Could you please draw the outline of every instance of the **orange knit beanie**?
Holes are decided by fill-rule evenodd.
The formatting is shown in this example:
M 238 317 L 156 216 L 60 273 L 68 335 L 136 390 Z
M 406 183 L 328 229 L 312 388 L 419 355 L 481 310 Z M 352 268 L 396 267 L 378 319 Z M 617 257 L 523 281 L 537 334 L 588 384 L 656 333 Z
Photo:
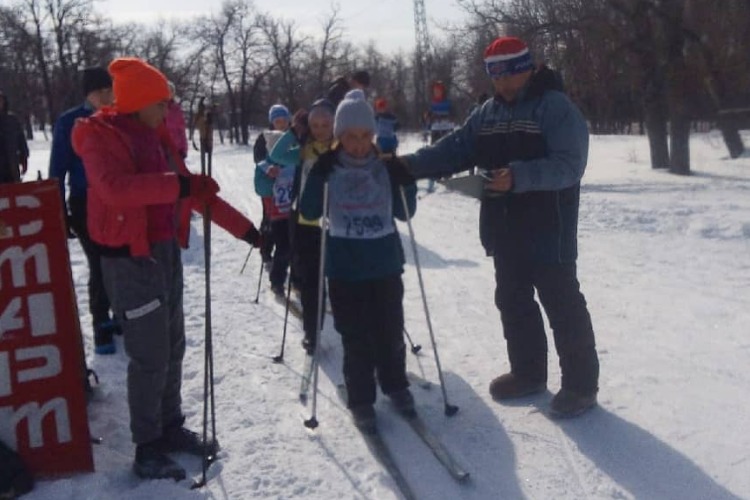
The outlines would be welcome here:
M 138 58 L 124 57 L 113 60 L 108 68 L 113 80 L 114 106 L 115 110 L 121 113 L 133 113 L 157 102 L 169 100 L 171 96 L 167 78 L 159 70 Z

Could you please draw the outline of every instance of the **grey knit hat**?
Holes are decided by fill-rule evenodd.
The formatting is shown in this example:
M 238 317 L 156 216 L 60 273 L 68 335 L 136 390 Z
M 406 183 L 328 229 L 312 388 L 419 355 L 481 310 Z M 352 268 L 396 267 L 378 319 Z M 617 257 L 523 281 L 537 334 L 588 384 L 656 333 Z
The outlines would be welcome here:
M 365 95 L 361 90 L 356 89 L 348 92 L 337 108 L 334 120 L 334 136 L 339 139 L 346 130 L 353 128 L 362 128 L 370 130 L 374 134 L 376 130 L 376 124 L 373 110 L 369 103 L 365 100 Z

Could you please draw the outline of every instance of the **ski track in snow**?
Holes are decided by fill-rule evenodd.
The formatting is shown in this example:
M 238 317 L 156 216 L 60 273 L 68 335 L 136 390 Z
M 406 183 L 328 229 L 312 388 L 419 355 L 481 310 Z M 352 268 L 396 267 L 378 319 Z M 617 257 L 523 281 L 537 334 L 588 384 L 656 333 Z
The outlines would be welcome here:
M 589 164 L 582 186 L 579 232 L 579 276 L 594 322 L 601 362 L 600 407 L 575 420 L 552 421 L 544 413 L 560 379 L 554 347 L 550 345 L 548 392 L 506 406 L 493 402 L 486 390 L 491 379 L 508 369 L 498 312 L 494 306 L 494 270 L 478 241 L 478 201 L 438 189 L 422 197 L 413 221 L 431 314 L 450 402 L 462 407 L 457 416 L 446 419 L 406 226 L 399 223 L 408 262 L 404 274 L 406 328 L 422 349 L 418 357 L 408 354 L 408 370 L 433 382 L 429 390 L 413 386 L 419 412 L 473 477 L 466 486 L 455 483 L 411 430 L 379 400 L 379 423 L 417 497 L 427 499 L 642 499 L 750 499 L 750 409 L 748 363 L 750 359 L 750 196 L 750 157 L 729 161 L 717 133 L 695 135 L 691 141 L 694 176 L 680 177 L 649 169 L 647 141 L 642 137 L 592 136 Z M 392 480 L 369 452 L 335 393 L 341 380 L 341 347 L 329 315 L 322 337 L 317 416 L 321 426 L 312 433 L 301 424 L 311 413 L 297 399 L 303 361 L 301 325 L 290 316 L 284 364 L 270 361 L 280 348 L 284 310 L 271 297 L 265 275 L 258 305 L 254 303 L 260 260 L 254 251 L 243 275 L 238 274 L 249 248 L 215 226 L 212 230 L 212 307 L 217 426 L 222 459 L 210 468 L 208 486 L 198 492 L 168 481 L 138 481 L 130 471 L 133 452 L 128 426 L 125 383 L 127 361 L 120 338 L 115 356 L 95 356 L 87 304 L 85 259 L 76 240 L 69 244 L 88 362 L 99 374 L 102 383 L 89 409 L 91 432 L 105 440 L 94 448 L 96 473 L 40 483 L 29 500 L 66 499 L 257 499 L 400 499 Z M 201 430 L 203 397 L 204 275 L 202 220 L 195 216 L 190 248 L 184 252 L 187 352 L 184 365 L 183 403 L 189 427 Z M 253 163 L 250 148 L 217 145 L 212 168 L 224 197 L 259 223 L 261 203 L 252 190 Z M 29 179 L 47 168 L 49 142 L 33 141 Z M 402 151 L 411 151 L 422 145 L 417 135 L 403 136 Z M 200 472 L 200 460 L 177 457 L 196 478 Z M 191 152 L 190 162 L 195 169 L 199 158 Z

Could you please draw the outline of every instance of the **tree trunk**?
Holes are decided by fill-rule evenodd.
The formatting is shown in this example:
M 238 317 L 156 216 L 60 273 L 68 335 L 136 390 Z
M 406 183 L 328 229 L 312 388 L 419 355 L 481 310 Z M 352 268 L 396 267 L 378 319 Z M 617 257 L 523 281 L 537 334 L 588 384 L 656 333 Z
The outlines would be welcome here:
M 660 103 L 651 103 L 651 105 L 646 104 L 644 122 L 649 141 L 650 151 L 651 165 L 653 169 L 668 168 L 670 164 L 668 140 L 667 127 L 667 120 Z
M 730 157 L 733 159 L 739 158 L 745 151 L 745 147 L 743 141 L 739 132 L 739 128 L 736 121 L 733 117 L 720 114 L 717 120 L 717 125 L 722 134 L 725 143 L 729 151 Z
M 660 70 L 655 70 L 649 75 L 644 94 L 644 124 L 648 137 L 650 149 L 651 167 L 655 169 L 668 168 L 670 164 L 670 156 L 668 143 L 667 122 L 667 112 L 665 104 L 664 85 Z

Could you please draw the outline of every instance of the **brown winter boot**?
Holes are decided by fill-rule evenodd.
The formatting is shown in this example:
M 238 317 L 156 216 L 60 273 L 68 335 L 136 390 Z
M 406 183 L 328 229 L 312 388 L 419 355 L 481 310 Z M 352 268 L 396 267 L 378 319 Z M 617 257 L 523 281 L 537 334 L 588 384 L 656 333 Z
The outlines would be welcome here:
M 512 373 L 506 373 L 492 380 L 489 387 L 489 391 L 494 400 L 499 401 L 523 397 L 542 392 L 546 390 L 546 381 L 535 381 L 522 378 Z
M 554 396 L 550 404 L 549 413 L 553 418 L 571 418 L 580 415 L 596 405 L 597 401 L 597 390 L 587 393 L 580 393 L 563 388 Z

